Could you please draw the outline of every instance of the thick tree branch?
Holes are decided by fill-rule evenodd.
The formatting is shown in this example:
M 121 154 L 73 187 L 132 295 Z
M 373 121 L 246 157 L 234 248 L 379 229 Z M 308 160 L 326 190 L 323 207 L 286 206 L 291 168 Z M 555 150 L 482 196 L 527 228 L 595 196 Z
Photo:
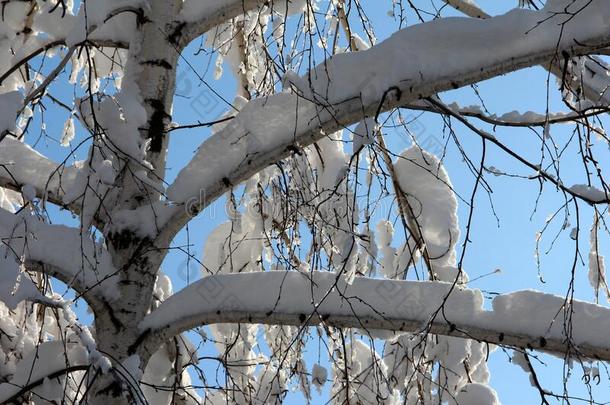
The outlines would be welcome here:
M 0 143 L 0 187 L 6 188 L 20 192 L 23 186 L 28 185 L 35 187 L 37 197 L 71 210 L 76 213 L 80 210 L 78 203 L 73 203 L 68 207 L 63 198 L 65 191 L 69 189 L 75 180 L 78 171 L 71 167 L 66 167 L 47 158 L 24 143 L 14 138 L 9 136 Z
M 606 73 L 608 70 L 605 63 L 600 59 L 592 56 L 584 62 L 584 70 L 579 77 L 568 76 L 573 88 L 581 87 L 582 95 L 594 104 L 605 106 L 610 104 L 610 81 Z M 462 0 L 442 0 L 469 17 L 485 19 L 492 17 L 475 4 Z M 546 69 L 562 81 L 566 74 L 564 71 L 564 62 L 561 58 L 556 60 L 554 59 L 551 64 L 546 63 L 541 66 Z M 578 62 L 573 61 L 574 65 Z
M 218 275 L 206 277 L 172 296 L 144 319 L 139 328 L 149 350 L 172 336 L 194 327 L 217 323 L 253 323 L 306 326 L 323 323 L 329 326 L 360 328 L 368 330 L 380 329 L 418 333 L 429 333 L 467 338 L 499 345 L 547 351 L 561 356 L 568 355 L 610 361 L 610 341 L 602 330 L 610 321 L 610 309 L 583 302 L 574 302 L 569 305 L 563 297 L 530 291 L 518 292 L 499 296 L 494 299 L 492 312 L 483 310 L 483 298 L 479 290 L 451 289 L 451 283 L 406 281 L 356 278 L 350 286 L 338 274 L 327 272 L 314 272 L 308 276 L 298 272 L 277 271 Z M 572 311 L 573 317 L 567 317 L 565 311 Z M 564 323 L 566 319 L 571 319 L 571 327 Z M 569 329 L 572 335 L 565 335 Z
M 112 259 L 104 247 L 77 229 L 61 225 L 52 225 L 44 223 L 36 217 L 25 212 L 16 215 L 0 208 L 0 243 L 8 248 L 19 260 L 23 260 L 30 269 L 40 271 L 63 282 L 80 294 L 93 306 L 97 306 L 103 301 L 110 301 L 116 298 L 117 272 L 112 263 Z
M 448 18 L 407 28 L 367 51 L 338 55 L 308 74 L 307 79 L 295 78 L 291 80 L 301 95 L 283 93 L 263 99 L 253 100 L 223 129 L 202 144 L 197 154 L 168 190 L 169 198 L 180 205 L 169 208 L 174 214 L 163 216 L 170 219 L 157 237 L 156 247 L 164 247 L 189 220 L 230 188 L 247 179 L 265 167 L 318 140 L 326 134 L 383 111 L 444 91 L 460 87 L 526 67 L 546 62 L 561 54 L 582 55 L 610 45 L 610 31 L 607 23 L 610 19 L 610 3 L 595 0 L 576 14 L 568 15 L 539 11 L 515 10 L 505 15 L 483 20 Z M 578 9 L 582 1 L 571 4 Z M 498 47 L 500 38 L 503 46 Z
M 180 48 L 185 47 L 191 41 L 207 32 L 211 29 L 229 20 L 256 8 L 256 7 L 269 4 L 271 0 L 227 0 L 225 1 L 213 1 L 201 8 L 201 13 L 196 14 L 192 14 L 188 4 L 185 4 L 182 12 L 167 33 L 169 40 Z M 191 0 L 197 3 L 198 0 Z

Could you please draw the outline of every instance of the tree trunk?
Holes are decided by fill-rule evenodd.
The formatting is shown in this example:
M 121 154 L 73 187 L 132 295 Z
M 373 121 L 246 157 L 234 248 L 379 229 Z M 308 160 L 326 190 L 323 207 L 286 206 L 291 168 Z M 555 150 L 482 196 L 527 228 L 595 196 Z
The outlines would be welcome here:
M 149 311 L 152 303 L 155 283 L 162 255 L 150 250 L 149 240 L 126 230 L 115 231 L 111 230 L 107 236 L 115 268 L 120 269 L 120 299 L 106 306 L 104 311 L 95 313 L 96 338 L 99 350 L 111 360 L 115 368 L 107 374 L 97 376 L 92 383 L 89 402 L 95 404 L 124 404 L 140 402 L 137 395 L 137 382 L 129 379 L 128 374 L 120 364 L 134 354 L 139 357 L 141 371 L 143 371 L 151 354 L 139 351 L 137 345 L 138 331 L 136 327 Z M 171 123 L 172 104 L 175 88 L 177 66 L 179 54 L 172 40 L 168 38 L 166 22 L 174 19 L 182 2 L 178 0 L 158 0 L 150 2 L 151 8 L 144 18 L 139 18 L 140 29 L 138 36 L 130 45 L 129 57 L 125 70 L 124 86 L 137 86 L 142 102 L 147 114 L 147 125 L 139 130 L 142 139 L 149 144 L 145 158 L 155 168 L 147 174 L 152 181 L 159 182 L 164 178 L 166 154 L 168 140 L 167 131 Z M 122 190 L 117 203 L 117 211 L 134 209 L 160 199 L 160 192 L 152 187 L 145 187 L 132 176 L 133 171 L 125 170 L 121 181 Z M 133 169 L 141 170 L 140 162 L 127 161 L 126 165 L 134 165 Z

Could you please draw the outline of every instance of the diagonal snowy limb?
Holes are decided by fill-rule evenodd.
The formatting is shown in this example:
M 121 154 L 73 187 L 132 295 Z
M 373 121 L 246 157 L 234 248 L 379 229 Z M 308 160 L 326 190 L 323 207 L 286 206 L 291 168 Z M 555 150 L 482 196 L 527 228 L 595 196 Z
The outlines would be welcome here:
M 63 282 L 76 291 L 93 305 L 97 302 L 94 298 L 99 297 L 106 301 L 111 301 L 117 298 L 116 284 L 118 280 L 117 272 L 112 263 L 112 259 L 110 255 L 101 244 L 94 241 L 88 236 L 82 234 L 80 230 L 61 225 L 52 225 L 44 223 L 37 218 L 26 213 L 16 214 L 0 209 L 0 243 L 4 246 L 31 270 L 40 271 Z
M 25 185 L 33 186 L 38 197 L 64 207 L 63 197 L 65 190 L 69 189 L 76 177 L 77 170 L 57 163 L 47 158 L 24 143 L 9 136 L 0 142 L 0 187 L 18 191 Z M 70 207 L 73 211 L 78 212 L 78 204 L 74 204 Z
M 572 77 L 570 81 L 573 82 L 570 87 L 582 87 L 583 96 L 595 105 L 606 106 L 610 104 L 610 79 L 607 66 L 601 59 L 591 55 L 584 63 L 582 74 L 578 78 Z M 443 1 L 466 15 L 470 17 L 486 19 L 492 17 L 474 3 L 468 0 L 443 0 Z M 564 61 L 562 57 L 550 64 L 544 64 L 541 66 L 553 74 L 560 80 L 564 79 Z
M 350 286 L 337 273 L 317 272 L 307 275 L 297 272 L 272 271 L 263 272 L 217 275 L 206 277 L 173 295 L 145 318 L 139 326 L 142 336 L 157 343 L 194 327 L 217 323 L 253 323 L 306 326 L 323 323 L 329 326 L 362 328 L 369 330 L 379 329 L 420 333 L 427 332 L 435 334 L 468 338 L 499 345 L 547 351 L 561 356 L 568 355 L 610 361 L 610 341 L 606 329 L 610 322 L 610 309 L 593 304 L 575 301 L 569 309 L 565 309 L 566 300 L 562 297 L 531 291 L 523 291 L 495 297 L 492 311 L 483 310 L 483 295 L 477 290 L 453 288 L 451 283 L 386 280 L 357 277 Z M 571 336 L 566 336 L 566 330 L 571 330 Z
M 560 54 L 583 55 L 610 45 L 610 2 L 594 0 L 575 15 L 551 14 L 545 8 L 541 11 L 515 10 L 505 15 L 483 20 L 464 18 L 447 18 L 410 27 L 396 33 L 390 38 L 366 51 L 337 55 L 309 73 L 307 78 L 294 78 L 293 83 L 305 96 L 285 93 L 251 101 L 227 126 L 202 144 L 197 154 L 180 173 L 168 192 L 169 199 L 179 204 L 158 239 L 157 246 L 166 246 L 176 233 L 188 220 L 233 186 L 247 179 L 265 167 L 316 141 L 328 133 L 385 110 L 450 89 L 457 88 L 526 67 L 547 62 Z M 580 9 L 585 0 L 570 3 L 570 9 Z

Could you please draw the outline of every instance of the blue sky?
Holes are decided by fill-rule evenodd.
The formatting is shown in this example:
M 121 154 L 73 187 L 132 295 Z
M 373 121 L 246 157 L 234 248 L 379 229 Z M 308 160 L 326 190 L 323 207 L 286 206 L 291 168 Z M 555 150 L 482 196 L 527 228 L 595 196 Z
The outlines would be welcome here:
M 541 242 L 541 273 L 545 283 L 540 280 L 534 257 L 536 232 L 542 229 L 548 216 L 562 205 L 564 199 L 548 185 L 537 207 L 538 182 L 530 180 L 488 175 L 486 179 L 494 190 L 490 197 L 482 191 L 477 196 L 472 232 L 464 265 L 471 279 L 481 278 L 471 283 L 472 288 L 481 288 L 489 298 L 494 294 L 523 289 L 533 289 L 565 295 L 570 274 L 575 242 L 569 238 L 569 230 L 559 234 L 550 251 L 546 253 L 562 224 L 561 220 L 553 221 Z M 501 114 L 514 110 L 544 112 L 547 101 L 547 72 L 537 66 L 481 83 L 478 89 L 490 112 Z M 174 120 L 182 124 L 216 119 L 228 106 L 203 84 L 185 63 L 181 63 L 174 110 Z M 529 386 L 528 377 L 521 369 L 506 362 L 509 353 L 497 349 L 490 357 L 491 383 L 504 405 L 539 403 L 539 394 Z M 168 182 L 172 179 L 193 154 L 199 144 L 209 136 L 209 129 L 195 129 L 172 132 L 168 162 Z M 188 250 L 199 258 L 206 235 L 217 225 L 225 220 L 223 200 L 219 200 L 188 225 Z M 449 142 L 444 162 L 457 192 L 468 201 L 475 179 L 468 171 L 453 142 Z M 178 251 L 173 251 L 163 265 L 164 272 L 171 276 L 175 291 L 199 277 L 197 264 Z M 228 70 L 218 82 L 213 79 L 213 66 L 206 70 L 210 59 L 205 55 L 193 56 L 197 48 L 194 43 L 185 54 L 191 65 L 208 72 L 203 77 L 216 93 L 231 101 L 235 92 L 235 85 Z M 497 128 L 496 136 L 533 160 L 539 155 L 540 141 L 530 130 Z M 442 120 L 434 114 L 422 114 L 410 127 L 419 142 L 445 143 L 448 135 Z M 397 25 L 388 23 L 389 2 L 363 1 L 379 40 L 392 34 Z M 544 355 L 540 358 L 548 365 L 537 367 L 543 386 L 562 394 L 563 362 Z M 488 144 L 487 165 L 522 175 L 531 175 L 531 172 Z M 454 129 L 465 150 L 477 163 L 480 157 L 480 138 L 455 122 Z M 562 167 L 565 183 L 583 182 L 576 149 L 571 147 L 566 152 L 566 161 Z M 447 93 L 441 97 L 448 102 L 455 101 L 464 106 L 480 103 L 471 87 Z M 586 277 L 586 267 L 579 263 L 576 269 L 576 296 L 588 300 L 594 299 Z M 588 252 L 588 232 L 591 222 L 591 210 L 581 203 L 582 230 L 579 241 L 584 259 Z M 67 113 L 51 108 L 46 117 L 47 129 L 50 135 L 59 134 Z M 396 154 L 410 145 L 404 132 L 388 130 L 385 135 L 389 146 Z M 571 395 L 587 398 L 586 386 L 581 382 L 582 372 L 576 365 L 569 385 Z M 479 4 L 492 15 L 512 8 L 518 1 L 503 2 L 480 0 Z M 43 137 L 38 149 L 55 158 L 65 158 L 66 151 Z M 610 401 L 607 372 L 602 371 L 602 384 L 593 387 L 599 401 Z M 549 111 L 565 111 L 556 91 L 555 79 L 551 77 Z M 553 137 L 562 142 L 572 134 L 569 126 L 555 126 L 552 130 Z M 306 359 L 310 368 L 317 357 L 317 345 L 311 344 Z M 468 212 L 467 204 L 459 203 L 460 224 L 464 228 Z M 57 92 L 68 100 L 72 98 L 71 90 L 56 85 Z M 175 245 L 187 246 L 187 233 L 185 229 L 175 241 Z M 288 403 L 302 403 L 302 396 L 290 393 Z M 601 254 L 605 253 L 608 241 L 605 235 L 601 237 Z M 74 220 L 61 214 L 61 221 L 74 225 Z M 28 140 L 31 144 L 36 138 L 35 131 Z M 82 159 L 87 150 L 82 150 L 78 155 Z M 484 276 L 500 268 L 502 272 Z M 607 157 L 607 151 L 600 151 L 601 156 Z M 409 23 L 416 22 L 410 13 Z

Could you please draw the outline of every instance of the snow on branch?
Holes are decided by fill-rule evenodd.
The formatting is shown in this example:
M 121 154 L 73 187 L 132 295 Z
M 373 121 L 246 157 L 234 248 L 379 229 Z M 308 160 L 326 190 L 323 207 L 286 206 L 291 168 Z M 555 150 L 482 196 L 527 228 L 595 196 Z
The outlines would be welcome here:
M 73 372 L 87 370 L 90 366 L 84 353 L 72 342 L 50 341 L 41 344 L 27 356 L 19 362 L 16 370 L 13 376 L 9 382 L 4 382 L 0 384 L 0 403 L 18 403 L 19 398 L 24 394 L 41 386 L 46 383 L 48 385 L 50 381 L 60 379 L 66 375 Z
M 380 112 L 444 91 L 460 87 L 526 67 L 546 63 L 553 59 L 585 54 L 610 46 L 610 3 L 600 0 L 574 2 L 558 0 L 550 2 L 540 11 L 514 10 L 504 15 L 483 20 L 464 18 L 446 18 L 406 28 L 366 51 L 336 55 L 308 73 L 305 78 L 288 73 L 286 80 L 296 90 L 250 101 L 226 127 L 204 142 L 194 158 L 181 172 L 168 190 L 168 199 L 179 204 L 159 240 L 166 243 L 188 220 L 233 186 L 247 179 L 257 172 L 340 128 L 358 121 L 364 116 L 374 116 Z
M 65 283 L 87 299 L 93 295 L 110 300 L 117 298 L 117 290 L 115 286 L 118 278 L 117 272 L 112 263 L 112 259 L 101 242 L 96 241 L 78 229 L 60 225 L 52 225 L 44 223 L 35 216 L 29 214 L 26 209 L 16 215 L 0 208 L 0 241 L 10 255 L 35 271 L 41 271 Z
M 260 5 L 263 5 L 270 2 L 267 0 L 216 0 L 203 2 L 199 0 L 188 0 L 184 2 L 182 10 L 172 28 L 167 35 L 170 40 L 177 40 L 181 46 L 186 46 L 189 42 L 218 25 L 240 15 L 244 14 Z
M 558 59 L 554 60 L 549 64 L 544 64 L 543 67 L 555 75 L 558 80 L 564 82 L 568 79 L 573 95 L 583 96 L 592 103 L 599 106 L 607 106 L 610 102 L 610 93 L 607 91 L 610 86 L 610 80 L 607 73 L 608 69 L 607 65 L 601 59 L 594 56 L 589 56 L 584 60 L 574 59 L 568 64 L 563 60 Z M 475 18 L 490 18 L 488 14 L 473 2 L 469 0 L 443 0 L 444 2 L 468 16 Z M 563 89 L 567 83 L 562 83 Z
M 63 199 L 65 191 L 70 189 L 76 178 L 77 169 L 70 167 L 65 167 L 47 158 L 24 143 L 8 135 L 0 144 L 0 187 L 20 191 L 25 186 L 32 186 L 36 191 L 37 197 L 65 207 Z M 74 209 L 79 209 L 75 205 Z
M 610 321 L 610 309 L 593 304 L 574 301 L 569 305 L 565 298 L 533 291 L 523 291 L 497 296 L 493 301 L 493 311 L 483 310 L 483 296 L 479 290 L 452 288 L 452 283 L 386 280 L 357 277 L 350 286 L 340 275 L 324 272 L 314 272 L 309 275 L 297 272 L 271 271 L 262 272 L 216 275 L 206 277 L 172 296 L 143 320 L 139 327 L 143 335 L 161 341 L 191 328 L 214 323 L 252 323 L 307 326 L 323 323 L 327 326 L 361 328 L 373 333 L 375 329 L 437 334 L 467 338 L 499 345 L 546 351 L 558 355 L 568 355 L 610 361 L 610 340 L 605 330 Z

